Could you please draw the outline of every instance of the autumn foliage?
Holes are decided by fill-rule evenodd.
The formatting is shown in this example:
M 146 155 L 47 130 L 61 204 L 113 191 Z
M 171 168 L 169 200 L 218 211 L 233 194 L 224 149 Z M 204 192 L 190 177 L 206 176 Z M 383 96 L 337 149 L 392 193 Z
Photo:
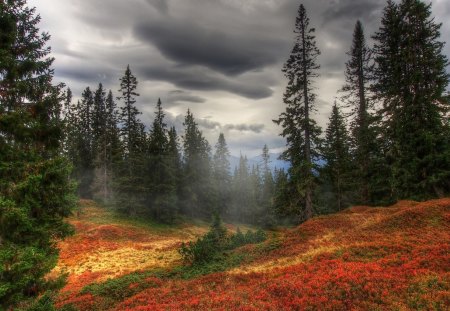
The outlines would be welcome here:
M 291 230 L 269 234 L 270 239 L 259 245 L 247 245 L 237 250 L 248 256 L 240 265 L 229 270 L 189 279 L 180 278 L 170 272 L 181 264 L 176 251 L 177 244 L 190 238 L 175 231 L 165 237 L 169 242 L 164 244 L 163 232 L 151 232 L 146 229 L 119 224 L 102 225 L 90 223 L 83 219 L 77 225 L 79 232 L 62 246 L 60 266 L 65 266 L 71 273 L 68 284 L 60 296 L 59 306 L 71 304 L 81 310 L 109 309 L 114 310 L 448 310 L 450 303 L 450 198 L 421 203 L 404 201 L 390 207 L 354 207 L 334 215 L 317 217 Z M 137 250 L 144 248 L 148 255 L 141 258 L 145 262 L 138 266 L 123 266 L 121 272 L 113 265 L 105 263 L 101 269 L 79 270 L 85 259 L 95 253 L 101 266 L 102 252 L 116 256 L 122 248 Z M 192 232 L 191 241 L 204 228 L 187 227 Z M 172 254 L 166 259 L 153 259 L 152 252 L 161 256 Z M 96 290 L 86 290 L 86 285 L 97 282 Z M 151 271 L 158 266 L 161 273 L 155 274 Z M 153 243 L 162 243 L 163 247 L 157 247 Z M 96 237 L 90 240 L 88 232 Z M 127 294 L 113 296 L 115 292 Z

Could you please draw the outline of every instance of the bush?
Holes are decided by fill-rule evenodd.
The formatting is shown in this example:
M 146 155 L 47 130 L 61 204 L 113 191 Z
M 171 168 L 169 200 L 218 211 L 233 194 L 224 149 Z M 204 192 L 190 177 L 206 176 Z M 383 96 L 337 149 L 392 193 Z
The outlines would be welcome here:
M 264 231 L 260 229 L 254 232 L 249 229 L 244 235 L 238 227 L 236 234 L 229 236 L 228 237 L 226 228 L 224 227 L 218 214 L 214 214 L 213 222 L 208 232 L 204 236 L 199 238 L 194 242 L 182 243 L 179 253 L 182 257 L 184 262 L 193 265 L 204 264 L 212 261 L 216 258 L 220 260 L 219 253 L 227 250 L 231 250 L 247 244 L 253 244 L 262 242 L 267 239 Z

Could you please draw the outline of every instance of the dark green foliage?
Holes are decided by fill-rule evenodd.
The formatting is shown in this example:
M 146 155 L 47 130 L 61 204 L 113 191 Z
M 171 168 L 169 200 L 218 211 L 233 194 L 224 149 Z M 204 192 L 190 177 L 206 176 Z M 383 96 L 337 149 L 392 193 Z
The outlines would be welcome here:
M 266 240 L 267 238 L 266 233 L 261 229 L 256 230 L 258 231 L 254 231 L 248 230 L 244 235 L 239 228 L 238 228 L 236 233 L 231 236 L 230 235 L 228 249 L 232 249 L 248 244 L 255 244 L 260 243 Z
M 116 197 L 115 204 L 119 210 L 123 211 L 128 214 L 134 216 L 145 208 L 145 200 L 148 190 L 148 186 L 145 182 L 145 169 L 146 165 L 145 161 L 146 139 L 145 128 L 138 118 L 139 112 L 135 105 L 136 99 L 139 95 L 136 91 L 138 83 L 136 78 L 132 73 L 129 65 L 121 79 L 120 77 L 121 87 L 119 91 L 122 95 L 117 98 L 122 102 L 121 112 L 119 116 L 120 137 L 123 144 L 123 154 L 116 166 L 114 189 Z
M 231 185 L 230 164 L 228 159 L 230 155 L 223 133 L 219 135 L 218 141 L 215 147 L 215 153 L 213 159 L 213 174 L 216 191 L 217 198 L 216 199 L 216 204 L 218 211 L 220 215 L 225 215 L 229 214 L 230 210 L 231 198 Z
M 120 87 L 119 92 L 122 95 L 116 98 L 123 103 L 119 117 L 121 137 L 124 143 L 125 155 L 131 157 L 137 152 L 141 151 L 142 131 L 140 120 L 138 119 L 138 115 L 141 114 L 136 107 L 136 99 L 139 95 L 136 91 L 138 84 L 137 78 L 132 74 L 129 64 L 123 76 L 120 79 Z
M 355 203 L 364 204 L 368 204 L 371 200 L 375 191 L 371 179 L 375 178 L 373 174 L 374 167 L 376 160 L 376 151 L 380 146 L 377 145 L 376 134 L 374 127 L 374 123 L 375 119 L 370 112 L 374 107 L 370 92 L 370 83 L 373 70 L 371 53 L 369 48 L 366 43 L 363 27 L 360 21 L 357 21 L 354 31 L 352 45 L 348 54 L 350 58 L 346 64 L 345 81 L 346 82 L 341 91 L 344 92 L 342 99 L 351 112 L 349 116 L 351 117 L 350 123 L 351 147 L 354 161 L 356 165 L 354 169 L 353 179 L 358 186 L 358 191 L 355 190 Z
M 222 223 L 219 215 L 215 213 L 212 224 L 209 231 L 203 236 L 199 238 L 194 242 L 183 243 L 179 251 L 185 263 L 195 266 L 201 266 L 209 263 L 213 261 L 218 261 L 220 262 L 224 252 L 241 246 L 247 244 L 261 243 L 266 239 L 266 235 L 264 231 L 260 230 L 253 232 L 249 230 L 245 235 L 238 228 L 236 234 L 229 236 L 226 229 Z
M 331 195 L 329 205 L 333 206 L 332 210 L 339 211 L 348 206 L 352 200 L 352 193 L 357 186 L 353 181 L 352 170 L 352 159 L 350 153 L 350 140 L 343 117 L 336 103 L 335 102 L 326 131 L 326 136 L 323 148 L 323 156 L 326 163 L 322 170 L 322 178 L 331 185 Z
M 122 156 L 122 146 L 119 135 L 118 120 L 118 113 L 116 104 L 111 90 L 106 97 L 101 84 L 95 93 L 95 99 L 96 111 L 94 120 L 97 120 L 95 124 L 94 141 L 95 158 L 94 165 L 94 179 L 91 188 L 94 199 L 98 200 L 104 203 L 109 203 L 113 202 L 113 189 L 114 167 L 120 160 Z
M 147 182 L 149 190 L 148 193 L 148 205 L 153 218 L 159 221 L 172 223 L 177 212 L 177 194 L 179 178 L 178 179 L 179 161 L 178 148 L 176 140 L 176 133 L 173 128 L 171 134 L 168 133 L 167 126 L 164 122 L 165 115 L 162 109 L 162 102 L 158 100 L 153 123 L 152 129 L 149 135 L 147 158 Z
M 183 243 L 179 251 L 183 259 L 187 263 L 194 264 L 202 264 L 210 261 L 216 257 L 218 252 L 225 249 L 228 241 L 227 232 L 226 228 L 224 227 L 218 214 L 219 213 L 215 213 L 213 219 L 210 229 L 204 236 L 199 238 L 194 242 Z
M 188 109 L 184 124 L 185 129 L 183 139 L 184 160 L 183 167 L 182 196 L 182 207 L 185 214 L 193 216 L 206 217 L 214 210 L 214 203 L 215 199 L 214 188 L 211 182 L 212 170 L 210 155 L 211 148 L 208 142 L 203 136 L 202 132 L 200 131 L 192 113 Z
M 314 33 L 315 29 L 310 27 L 309 20 L 304 6 L 300 5 L 294 31 L 296 35 L 295 43 L 290 55 L 283 68 L 283 72 L 288 80 L 288 85 L 284 94 L 283 100 L 286 105 L 286 109 L 275 123 L 284 127 L 281 136 L 287 139 L 287 150 L 283 153 L 282 158 L 292 163 L 289 172 L 289 183 L 285 190 L 291 199 L 288 210 L 292 211 L 299 221 L 310 219 L 313 215 L 313 194 L 317 184 L 316 175 L 317 168 L 314 161 L 319 158 L 318 148 L 320 144 L 320 129 L 310 115 L 314 110 L 314 104 L 316 96 L 313 91 L 313 79 L 318 76 L 317 70 L 321 67 L 315 62 L 320 52 L 316 46 Z
M 74 169 L 73 175 L 79 183 L 78 190 L 79 196 L 85 198 L 92 198 L 91 188 L 94 177 L 94 162 L 95 156 L 93 132 L 93 117 L 94 103 L 93 94 L 90 88 L 88 86 L 84 91 L 81 98 L 74 110 L 75 114 L 74 118 L 70 121 L 74 122 L 68 125 L 72 127 L 71 131 L 73 144 L 72 152 L 69 156 L 73 159 Z
M 390 164 L 389 173 L 390 194 L 392 199 L 425 199 L 449 193 L 450 167 L 450 152 L 448 127 L 445 123 L 445 110 L 448 110 L 448 104 L 444 99 L 444 93 L 449 82 L 449 77 L 446 71 L 448 60 L 443 53 L 444 43 L 439 41 L 441 25 L 435 23 L 431 15 L 431 5 L 418 0 L 403 0 L 399 5 L 390 0 L 384 11 L 381 27 L 374 37 L 375 41 L 374 53 L 376 62 L 374 91 L 383 104 L 378 112 L 382 127 L 386 161 Z
M 267 145 L 264 145 L 262 152 L 262 157 L 263 161 L 262 166 L 262 185 L 260 202 L 261 208 L 261 214 L 259 218 L 260 225 L 269 228 L 274 226 L 276 222 L 276 217 L 274 207 L 274 201 L 275 185 L 273 175 L 271 170 L 269 166 L 270 158 L 269 149 Z
M 147 279 L 152 276 L 151 272 L 137 272 L 120 277 L 106 280 L 105 282 L 91 284 L 83 288 L 81 292 L 84 293 L 91 293 L 92 295 L 105 297 L 112 298 L 116 301 L 122 301 L 126 298 L 130 297 L 139 292 L 143 291 L 144 289 L 157 286 L 158 285 L 147 280 Z
M 70 214 L 74 204 L 74 186 L 69 179 L 70 167 L 65 159 L 61 157 L 62 122 L 60 118 L 62 96 L 61 91 L 62 85 L 56 86 L 51 85 L 53 73 L 51 67 L 53 59 L 48 57 L 50 50 L 46 45 L 49 38 L 48 34 L 39 32 L 37 25 L 40 20 L 33 9 L 28 8 L 25 1 L 1 1 L 0 6 L 0 24 L 2 25 L 0 47 L 0 218 L 0 309 L 4 310 L 16 307 L 25 308 L 30 307 L 35 310 L 51 309 L 50 292 L 62 286 L 62 279 L 50 280 L 44 278 L 56 265 L 58 254 L 56 242 L 72 232 L 71 227 L 62 220 Z M 41 302 L 32 302 L 38 296 L 42 297 Z
M 233 177 L 232 184 L 232 190 L 233 194 L 232 199 L 231 214 L 231 218 L 236 221 L 241 222 L 245 222 L 250 221 L 249 216 L 251 210 L 255 211 L 255 202 L 253 194 L 253 189 L 251 180 L 251 176 L 249 170 L 247 156 L 240 156 L 239 166 L 236 171 Z

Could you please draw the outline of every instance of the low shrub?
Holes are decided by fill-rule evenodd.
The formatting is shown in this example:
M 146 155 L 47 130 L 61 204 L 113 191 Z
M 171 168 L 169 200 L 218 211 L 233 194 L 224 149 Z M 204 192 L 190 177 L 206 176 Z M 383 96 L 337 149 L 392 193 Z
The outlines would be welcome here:
M 182 243 L 179 252 L 185 263 L 193 265 L 205 264 L 221 257 L 221 252 L 234 249 L 243 245 L 260 243 L 266 240 L 267 237 L 264 231 L 260 229 L 254 232 L 249 229 L 244 235 L 238 227 L 236 234 L 228 235 L 225 227 L 224 227 L 218 214 L 215 214 L 209 231 L 203 236 L 199 238 L 194 242 Z

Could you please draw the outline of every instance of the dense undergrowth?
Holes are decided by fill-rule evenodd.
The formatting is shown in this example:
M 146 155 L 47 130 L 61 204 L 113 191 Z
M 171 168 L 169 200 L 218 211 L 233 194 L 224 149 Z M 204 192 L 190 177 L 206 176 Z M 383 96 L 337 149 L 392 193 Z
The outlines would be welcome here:
M 107 212 L 92 206 L 87 209 L 81 219 L 71 219 L 77 229 L 77 235 L 62 243 L 60 266 L 64 266 L 70 271 L 69 282 L 59 297 L 58 307 L 65 310 L 449 310 L 450 304 L 450 198 L 421 203 L 404 201 L 387 208 L 354 207 L 337 214 L 315 218 L 294 229 L 268 234 L 267 240 L 259 244 L 250 244 L 222 253 L 219 260 L 214 260 L 198 265 L 184 265 L 178 250 L 182 242 L 193 241 L 207 232 L 209 227 L 185 224 L 178 227 L 153 229 L 151 225 L 136 227 L 124 220 L 117 223 L 102 224 L 90 222 L 89 215 L 96 213 L 109 217 Z M 101 265 L 105 258 L 112 257 L 99 268 L 94 265 L 88 269 L 84 261 L 97 251 L 96 264 Z M 70 260 L 71 248 L 85 251 L 75 260 Z M 137 252 L 144 252 L 136 261 L 127 261 L 123 258 Z M 120 267 L 112 263 L 121 262 Z

